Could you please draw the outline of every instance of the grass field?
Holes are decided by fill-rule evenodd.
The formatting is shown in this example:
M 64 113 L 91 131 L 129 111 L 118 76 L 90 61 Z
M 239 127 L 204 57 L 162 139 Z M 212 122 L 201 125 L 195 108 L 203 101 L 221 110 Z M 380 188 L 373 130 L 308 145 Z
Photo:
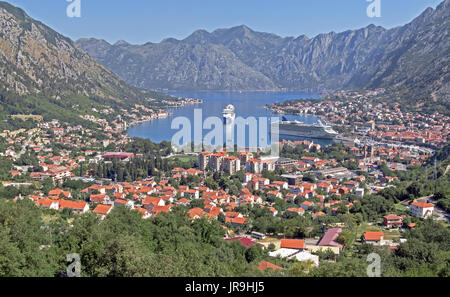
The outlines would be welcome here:
M 28 120 L 29 119 L 34 119 L 32 120 L 40 122 L 44 119 L 43 118 L 41 115 L 11 115 L 11 118 L 16 119 L 20 119 L 24 121 Z
M 263 240 L 257 240 L 257 242 L 267 247 L 271 244 L 273 243 L 275 246 L 275 248 L 276 250 L 280 248 L 281 244 L 281 239 L 276 237 L 267 237 Z
M 408 211 L 408 207 L 405 206 L 401 204 L 395 204 L 394 207 L 396 210 L 401 211 Z
M 366 232 L 383 232 L 384 234 L 384 239 L 387 240 L 391 240 L 402 237 L 400 231 L 396 230 L 388 230 L 382 227 L 373 225 L 369 225 L 365 223 L 358 227 L 357 232 L 357 238 L 361 238 L 362 235 Z
M 390 231 L 385 230 L 384 233 L 384 239 L 387 240 L 392 240 L 400 238 L 401 236 L 400 232 L 397 230 L 388 230 Z
M 379 227 L 380 226 L 370 225 L 366 223 L 364 223 L 357 227 L 356 237 L 359 239 L 365 232 L 376 232 L 383 231 L 383 228 Z
M 169 159 L 174 160 L 178 160 L 182 162 L 188 162 L 192 160 L 197 160 L 197 157 L 196 156 L 186 155 L 175 155 L 177 156 L 173 156 Z

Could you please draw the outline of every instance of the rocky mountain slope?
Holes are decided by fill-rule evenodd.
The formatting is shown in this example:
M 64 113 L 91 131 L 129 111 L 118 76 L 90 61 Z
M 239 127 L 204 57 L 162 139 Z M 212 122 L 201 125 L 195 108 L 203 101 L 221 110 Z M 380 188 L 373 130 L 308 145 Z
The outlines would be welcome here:
M 142 90 L 129 85 L 109 70 L 97 62 L 87 54 L 74 42 L 41 23 L 29 17 L 24 11 L 5 2 L 0 2 L 0 98 L 4 104 L 19 104 L 18 98 L 41 97 L 57 100 L 75 96 L 101 100 L 108 100 L 116 102 L 139 101 L 158 94 Z
M 91 39 L 82 39 L 77 42 L 86 52 L 109 69 L 116 73 L 129 83 L 141 88 L 154 89 L 266 90 L 289 89 L 306 90 L 310 89 L 321 90 L 329 89 L 395 87 L 402 89 L 405 96 L 426 97 L 449 100 L 449 50 L 450 46 L 449 29 L 450 0 L 445 0 L 435 9 L 429 8 L 409 24 L 388 30 L 372 25 L 365 28 L 337 33 L 321 34 L 311 39 L 305 36 L 283 38 L 273 34 L 256 32 L 245 26 L 217 30 L 211 33 L 201 30 L 195 32 L 184 40 L 167 39 L 159 43 L 149 43 L 142 45 L 132 45 L 122 41 L 112 45 L 103 40 Z

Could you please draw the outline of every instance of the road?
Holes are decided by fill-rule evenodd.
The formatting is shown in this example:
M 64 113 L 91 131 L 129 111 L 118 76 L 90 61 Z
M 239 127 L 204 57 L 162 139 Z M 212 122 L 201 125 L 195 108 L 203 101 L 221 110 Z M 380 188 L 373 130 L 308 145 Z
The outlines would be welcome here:
M 29 144 L 34 136 L 34 134 L 31 134 L 29 138 L 27 139 L 25 143 L 22 147 L 21 152 L 17 155 L 17 159 L 19 159 L 27 150 L 27 148 Z

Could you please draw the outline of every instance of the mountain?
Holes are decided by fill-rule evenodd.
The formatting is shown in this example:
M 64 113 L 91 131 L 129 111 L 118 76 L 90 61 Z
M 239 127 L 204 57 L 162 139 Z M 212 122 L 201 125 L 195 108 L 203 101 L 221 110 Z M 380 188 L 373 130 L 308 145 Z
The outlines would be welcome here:
M 0 100 L 2 104 L 0 111 L 3 119 L 9 114 L 26 113 L 49 113 L 53 111 L 52 116 L 68 114 L 67 109 L 68 105 L 81 104 L 87 105 L 95 103 L 99 105 L 109 105 L 113 104 L 121 106 L 138 102 L 143 102 L 149 98 L 164 98 L 165 96 L 153 92 L 145 91 L 129 85 L 115 74 L 97 62 L 87 54 L 73 41 L 65 37 L 43 24 L 29 17 L 24 11 L 5 2 L 0 2 Z
M 245 26 L 217 30 L 211 33 L 201 30 L 195 32 L 184 40 L 166 39 L 159 43 L 149 43 L 142 45 L 133 45 L 123 42 L 112 45 L 103 40 L 91 39 L 81 39 L 76 42 L 90 55 L 109 69 L 116 73 L 129 83 L 141 88 L 152 89 L 165 88 L 169 89 L 252 90 L 276 90 L 280 89 L 319 90 L 351 88 L 363 88 L 396 87 L 404 90 L 404 95 L 439 97 L 449 101 L 449 26 L 450 0 L 446 0 L 435 9 L 429 8 L 409 24 L 388 30 L 378 26 L 371 25 L 365 28 L 337 33 L 333 32 L 310 38 L 303 35 L 296 38 L 290 37 L 282 37 L 272 34 L 256 32 Z

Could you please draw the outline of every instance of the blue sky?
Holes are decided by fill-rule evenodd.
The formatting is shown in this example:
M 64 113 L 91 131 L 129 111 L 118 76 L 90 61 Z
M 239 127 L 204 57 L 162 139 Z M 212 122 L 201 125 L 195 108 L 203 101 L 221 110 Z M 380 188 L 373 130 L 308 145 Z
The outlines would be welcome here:
M 81 18 L 67 18 L 65 9 L 70 3 L 65 0 L 8 0 L 7 2 L 22 8 L 32 17 L 41 21 L 61 33 L 75 40 L 82 37 L 90 37 L 101 38 L 113 43 L 119 40 L 124 40 L 138 45 L 148 42 L 158 42 L 167 37 L 183 39 L 199 28 L 209 31 L 219 28 L 226 28 L 244 24 L 257 31 L 269 32 L 282 36 L 298 36 L 304 34 L 311 37 L 321 33 L 337 32 L 364 27 L 372 23 L 389 28 L 406 24 L 428 7 L 436 7 L 442 0 L 381 0 L 381 18 L 369 18 L 366 13 L 369 0 L 168 0 L 81 0 Z

